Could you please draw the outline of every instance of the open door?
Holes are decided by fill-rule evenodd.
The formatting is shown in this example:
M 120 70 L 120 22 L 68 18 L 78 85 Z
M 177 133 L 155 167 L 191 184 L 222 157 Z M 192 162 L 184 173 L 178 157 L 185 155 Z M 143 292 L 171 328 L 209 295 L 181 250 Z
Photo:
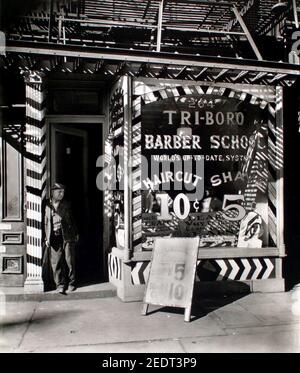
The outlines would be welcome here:
M 51 153 L 50 160 L 50 180 L 52 185 L 54 182 L 63 183 L 66 187 L 65 197 L 71 204 L 73 212 L 78 228 L 80 238 L 76 250 L 76 263 L 77 279 L 79 286 L 99 282 L 105 279 L 104 267 L 103 232 L 103 209 L 102 192 L 96 188 L 96 159 L 102 152 L 102 129 L 100 124 L 96 123 L 72 123 L 64 124 L 56 123 L 51 125 L 51 130 L 50 149 Z

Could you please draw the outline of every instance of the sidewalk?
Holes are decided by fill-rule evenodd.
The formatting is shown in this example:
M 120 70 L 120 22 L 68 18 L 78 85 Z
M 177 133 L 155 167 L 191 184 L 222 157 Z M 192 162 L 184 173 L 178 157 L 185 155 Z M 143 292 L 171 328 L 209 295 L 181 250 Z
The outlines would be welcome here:
M 285 293 L 276 293 L 227 296 L 222 295 L 212 298 L 205 296 L 193 301 L 192 321 L 188 323 L 184 322 L 183 310 L 150 306 L 148 316 L 141 316 L 141 302 L 123 303 L 116 297 L 92 299 L 65 300 L 62 295 L 62 300 L 22 301 L 3 302 L 0 311 L 1 328 L 0 333 L 0 352 L 54 352 L 58 353 L 73 352 L 104 352 L 108 353 L 119 352 L 141 352 L 146 353 L 161 352 L 165 353 L 178 352 L 200 353 L 215 352 L 300 352 L 300 290 Z

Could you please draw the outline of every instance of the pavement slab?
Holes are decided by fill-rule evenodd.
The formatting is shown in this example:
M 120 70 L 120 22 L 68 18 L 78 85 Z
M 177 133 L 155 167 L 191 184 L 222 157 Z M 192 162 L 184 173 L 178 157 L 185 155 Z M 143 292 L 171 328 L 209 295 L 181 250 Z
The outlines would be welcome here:
M 42 302 L 36 309 L 34 319 L 30 324 L 22 343 L 21 347 L 26 346 L 34 349 L 40 346 L 50 347 L 77 344 L 92 344 L 142 341 L 164 339 L 172 339 L 187 336 L 221 335 L 225 333 L 209 314 L 190 323 L 184 322 L 183 311 L 179 310 L 150 308 L 148 316 L 141 316 L 142 302 L 124 303 L 117 299 L 95 299 L 93 300 L 58 302 Z
M 247 311 L 261 321 L 264 325 L 276 325 L 280 323 L 296 323 L 300 322 L 300 314 L 297 314 L 294 310 L 293 303 L 284 303 L 280 306 L 279 310 L 277 306 L 276 312 L 271 312 L 276 308 L 276 304 L 272 303 L 259 304 L 254 305 L 247 305 Z
M 172 353 L 192 352 L 300 352 L 300 293 L 291 292 L 284 294 L 254 294 L 235 296 L 199 297 L 193 303 L 191 323 L 184 322 L 184 313 L 183 309 L 150 305 L 147 316 L 141 316 L 142 302 L 124 303 L 116 297 L 106 298 L 31 302 L 33 301 L 5 302 L 0 309 L 1 331 L 0 352 L 54 352 L 58 353 L 73 352 L 96 352 L 100 353 L 129 352 L 141 352 L 145 353 L 158 352 Z
M 38 304 L 37 302 L 20 302 L 12 303 L 6 302 L 0 304 L 1 309 L 0 324 L 0 350 L 8 347 L 14 349 L 18 348 L 21 343 L 24 336 L 29 326 L 29 324 L 34 314 L 36 308 Z
M 160 341 L 147 341 L 139 342 L 119 343 L 105 344 L 83 345 L 78 345 L 62 346 L 56 347 L 54 346 L 45 348 L 45 347 L 30 349 L 21 349 L 20 352 L 29 353 L 97 353 L 163 353 L 182 353 L 186 352 L 181 344 L 179 340 L 164 340 Z
M 117 293 L 115 288 L 112 284 L 108 283 L 98 283 L 84 286 L 80 286 L 73 292 L 68 291 L 64 294 L 57 293 L 57 290 L 48 291 L 41 293 L 27 293 L 24 288 L 18 287 L 0 287 L 0 297 L 5 298 L 7 302 L 34 301 L 45 301 L 50 300 L 54 301 L 65 300 L 90 299 L 99 298 L 115 297 Z
M 286 331 L 276 332 L 272 331 L 267 333 L 259 333 L 259 339 L 257 334 L 248 334 L 219 336 L 217 339 L 213 337 L 206 337 L 199 339 L 190 338 L 181 340 L 181 342 L 186 352 L 191 353 L 300 353 L 300 330 L 292 330 L 290 331 Z
M 225 327 L 232 326 L 257 326 L 262 325 L 262 322 L 256 317 L 252 314 L 248 312 L 239 304 L 235 302 L 235 303 L 230 304 L 216 310 L 212 312 L 224 323 Z
M 300 333 L 300 323 L 289 323 L 291 324 L 285 323 L 280 323 L 282 324 L 270 325 L 265 325 L 257 327 L 245 327 L 231 328 L 227 328 L 225 329 L 226 335 L 243 335 L 241 334 L 248 335 L 257 335 L 259 339 L 259 334 L 269 334 L 273 332 L 275 333 L 286 332 L 293 332 Z

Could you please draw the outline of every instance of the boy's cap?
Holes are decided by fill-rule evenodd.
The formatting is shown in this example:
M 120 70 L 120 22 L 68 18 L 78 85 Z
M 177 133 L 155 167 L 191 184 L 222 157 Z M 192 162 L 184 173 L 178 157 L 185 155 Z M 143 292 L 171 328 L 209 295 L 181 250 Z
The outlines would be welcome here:
M 54 183 L 51 188 L 51 190 L 64 189 L 65 189 L 65 186 L 62 184 L 58 183 Z

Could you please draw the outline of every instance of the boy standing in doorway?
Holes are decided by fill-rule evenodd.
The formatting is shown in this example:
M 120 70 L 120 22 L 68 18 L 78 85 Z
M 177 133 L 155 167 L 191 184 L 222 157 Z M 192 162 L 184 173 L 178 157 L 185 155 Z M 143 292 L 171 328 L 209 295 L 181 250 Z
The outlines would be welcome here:
M 54 280 L 57 288 L 57 292 L 63 294 L 67 290 L 72 291 L 76 290 L 75 263 L 75 245 L 79 238 L 75 221 L 69 203 L 64 200 L 65 190 L 64 184 L 55 183 L 51 189 L 51 199 L 46 202 L 45 214 L 44 218 L 46 246 L 50 249 L 50 257 Z

